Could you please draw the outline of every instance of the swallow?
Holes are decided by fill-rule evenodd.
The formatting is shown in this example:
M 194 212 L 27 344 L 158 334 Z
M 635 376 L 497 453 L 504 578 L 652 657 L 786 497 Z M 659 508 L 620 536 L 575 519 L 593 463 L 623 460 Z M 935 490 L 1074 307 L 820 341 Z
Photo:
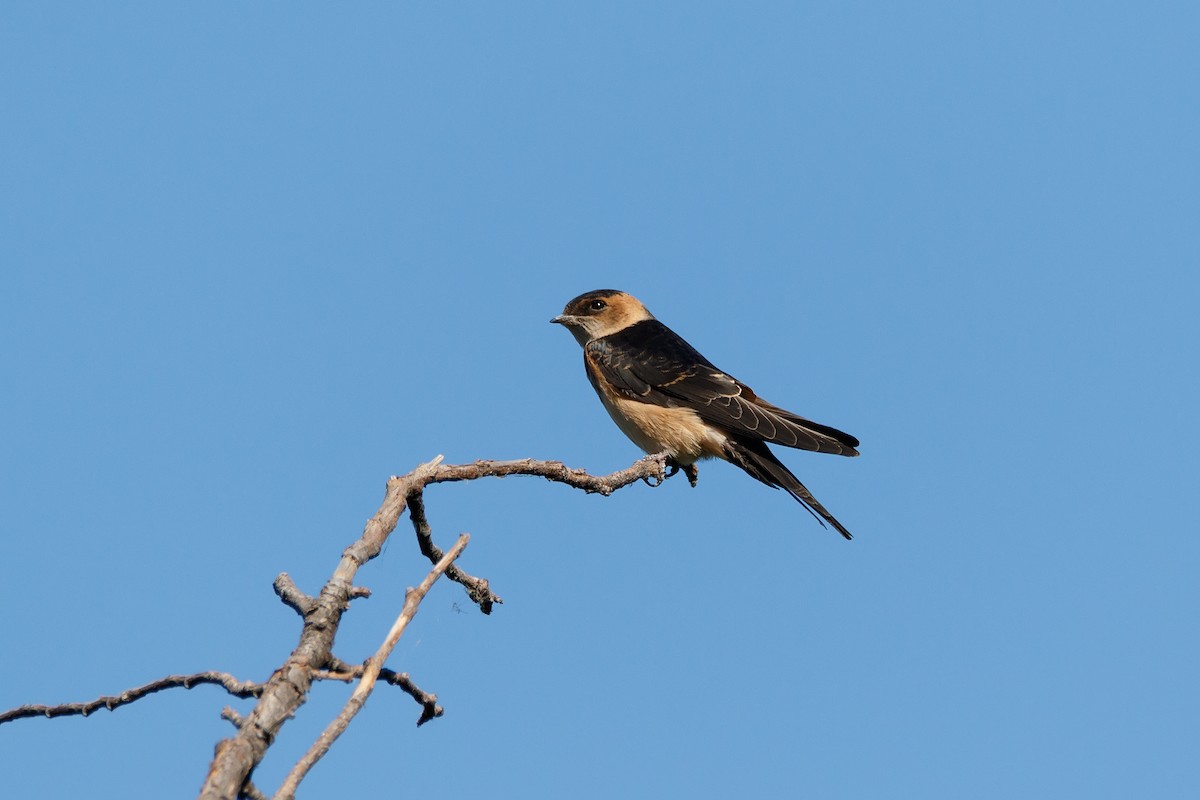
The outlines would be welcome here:
M 841 456 L 858 456 L 859 440 L 844 432 L 799 416 L 760 399 L 751 388 L 721 370 L 650 313 L 641 302 L 629 294 L 613 290 L 595 290 L 576 297 L 551 322 L 565 326 L 583 348 L 587 376 L 609 415 L 624 434 L 648 454 L 666 453 L 672 473 L 682 467 L 694 487 L 697 475 L 695 461 L 716 457 L 737 466 L 756 479 L 772 487 L 784 489 L 818 520 L 827 522 L 848 540 L 852 534 L 830 513 L 767 447 L 768 443 Z

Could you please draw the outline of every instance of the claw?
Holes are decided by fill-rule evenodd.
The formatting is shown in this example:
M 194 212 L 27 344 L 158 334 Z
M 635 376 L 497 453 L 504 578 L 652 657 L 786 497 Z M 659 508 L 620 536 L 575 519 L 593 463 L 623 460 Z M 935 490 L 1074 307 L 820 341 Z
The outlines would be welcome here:
M 698 476 L 698 468 L 693 464 L 684 465 L 679 463 L 676 459 L 668 456 L 664 461 L 664 466 L 666 470 L 664 474 L 663 480 L 672 477 L 681 470 L 687 477 L 690 484 L 693 488 L 697 486 Z
M 659 487 L 668 478 L 674 475 L 679 469 L 680 465 L 664 453 L 649 457 L 652 458 L 661 458 L 664 469 L 669 469 L 669 471 L 664 471 L 661 476 L 646 476 L 642 477 L 643 482 L 652 487 Z

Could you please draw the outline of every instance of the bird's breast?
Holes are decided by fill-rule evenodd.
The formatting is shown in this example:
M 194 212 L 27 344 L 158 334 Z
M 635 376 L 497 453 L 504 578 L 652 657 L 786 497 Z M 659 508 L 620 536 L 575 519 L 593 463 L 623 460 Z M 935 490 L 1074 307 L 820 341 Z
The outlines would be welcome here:
M 640 448 L 648 453 L 666 452 L 681 464 L 690 464 L 701 458 L 720 455 L 725 437 L 721 432 L 706 423 L 691 409 L 679 407 L 666 407 L 618 396 L 602 391 L 600 397 L 606 409 L 619 428 Z

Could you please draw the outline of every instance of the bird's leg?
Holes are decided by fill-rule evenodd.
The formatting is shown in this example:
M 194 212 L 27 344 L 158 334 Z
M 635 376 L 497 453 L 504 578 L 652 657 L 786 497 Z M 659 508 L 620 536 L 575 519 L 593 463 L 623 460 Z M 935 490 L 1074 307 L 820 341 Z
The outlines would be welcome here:
M 693 463 L 682 467 L 684 473 L 688 479 L 690 484 L 694 488 L 697 486 L 698 478 L 698 467 Z

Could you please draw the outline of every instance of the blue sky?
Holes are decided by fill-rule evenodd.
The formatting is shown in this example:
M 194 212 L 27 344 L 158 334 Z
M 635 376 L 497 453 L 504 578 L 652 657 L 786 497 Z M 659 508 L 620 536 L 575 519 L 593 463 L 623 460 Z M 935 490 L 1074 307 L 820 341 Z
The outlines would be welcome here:
M 295 644 L 299 621 L 270 591 L 281 570 L 315 593 L 381 500 L 385 478 L 442 453 L 452 462 L 537 456 L 607 473 L 638 457 L 590 392 L 576 343 L 546 322 L 572 296 L 597 287 L 627 289 L 708 356 L 773 402 L 861 437 L 861 459 L 784 451 L 779 454 L 857 538 L 847 544 L 790 501 L 722 463 L 702 464 L 699 486 L 631 487 L 606 500 L 528 478 L 434 487 L 426 502 L 439 541 L 472 532 L 463 566 L 490 579 L 507 604 L 486 618 L 454 586 L 438 584 L 388 663 L 439 695 L 448 714 L 418 731 L 409 698 L 383 688 L 302 787 L 302 796 L 459 791 L 498 797 L 1185 797 L 1196 788 L 1197 409 L 1200 14 L 1193 3 L 859 3 L 827 4 L 119 4 L 6 4 L 0 15 L 0 265 L 0 473 L 5 659 L 0 660 L 0 707 L 94 699 L 172 673 L 213 669 L 264 680 Z M 0 727 L 0 770 L 13 797 L 186 796 L 199 788 L 215 742 L 232 731 L 219 709 L 251 706 L 203 688 L 167 693 L 89 719 L 30 720 Z M 336 649 L 352 663 L 370 655 L 425 569 L 405 520 L 383 555 L 359 574 L 375 596 L 352 607 Z M 255 779 L 269 793 L 349 694 L 348 686 L 323 685 L 283 732 Z

